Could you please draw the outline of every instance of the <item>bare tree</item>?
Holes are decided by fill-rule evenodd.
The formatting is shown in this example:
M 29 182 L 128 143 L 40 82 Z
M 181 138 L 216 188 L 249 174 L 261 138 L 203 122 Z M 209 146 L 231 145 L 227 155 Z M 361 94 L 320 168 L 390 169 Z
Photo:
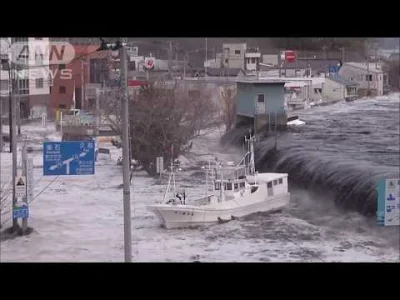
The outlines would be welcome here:
M 222 110 L 223 118 L 225 126 L 225 130 L 228 131 L 235 125 L 236 115 L 236 105 L 235 101 L 236 93 L 237 93 L 236 86 L 232 85 L 227 85 L 222 88 L 221 94 L 222 104 Z
M 155 160 L 157 156 L 164 156 L 166 164 L 171 158 L 174 159 L 191 148 L 191 140 L 200 134 L 202 130 L 216 125 L 215 117 L 217 111 L 215 103 L 211 100 L 211 92 L 205 87 L 200 84 L 190 90 L 184 86 L 180 86 L 174 81 L 167 82 L 163 81 L 156 81 L 141 87 L 137 94 L 130 94 L 130 129 L 132 158 L 138 161 L 149 174 L 155 175 Z M 100 101 L 102 116 L 117 134 L 121 133 L 119 94 L 119 89 L 107 94 Z

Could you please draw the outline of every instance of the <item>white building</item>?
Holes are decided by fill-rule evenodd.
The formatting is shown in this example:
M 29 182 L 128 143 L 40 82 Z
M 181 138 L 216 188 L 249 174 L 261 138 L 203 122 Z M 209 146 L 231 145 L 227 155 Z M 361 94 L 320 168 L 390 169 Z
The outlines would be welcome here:
M 51 85 L 53 76 L 50 72 L 49 63 L 49 57 L 50 51 L 49 38 L 28 38 L 28 46 L 30 49 L 30 53 L 35 54 L 29 57 L 28 80 L 29 108 L 30 106 L 30 117 L 35 118 L 41 117 L 41 113 L 47 113 L 47 109 L 50 105 L 50 85 Z
M 255 71 L 259 70 L 259 64 L 261 60 L 261 54 L 258 49 L 249 49 L 249 50 L 245 52 L 245 70 L 248 71 Z
M 247 47 L 247 43 L 240 43 L 236 44 L 223 44 L 223 52 L 219 54 L 217 54 L 217 60 L 219 57 L 222 63 L 222 67 L 231 68 L 238 68 L 245 69 L 245 55 Z
M 8 95 L 9 77 L 15 78 L 18 85 L 15 86 L 19 95 L 21 118 L 36 117 L 40 117 L 43 112 L 47 112 L 50 100 L 50 91 L 49 78 L 51 78 L 49 68 L 49 38 L 28 38 L 4 38 L 0 39 L 0 52 L 2 59 L 6 60 L 8 66 L 18 58 L 13 57 L 17 55 L 20 63 L 13 65 L 16 67 L 14 71 L 9 71 L 4 67 L 0 73 L 0 95 Z M 20 49 L 22 53 L 16 53 L 15 48 L 12 48 L 12 44 L 17 42 L 27 42 L 28 48 L 23 50 L 18 48 L 18 52 Z
M 378 63 L 361 63 L 349 62 L 343 64 L 339 71 L 338 75 L 343 78 L 348 80 L 357 82 L 359 85 L 358 91 L 360 96 L 366 95 L 369 88 L 371 95 L 383 95 L 383 87 L 387 84 L 388 78 L 387 74 L 382 70 L 382 65 Z
M 357 98 L 359 84 L 357 82 L 348 80 L 338 77 L 333 76 L 331 77 L 325 77 L 325 84 L 323 92 L 324 98 L 331 100 L 344 100 L 348 101 L 353 100 Z

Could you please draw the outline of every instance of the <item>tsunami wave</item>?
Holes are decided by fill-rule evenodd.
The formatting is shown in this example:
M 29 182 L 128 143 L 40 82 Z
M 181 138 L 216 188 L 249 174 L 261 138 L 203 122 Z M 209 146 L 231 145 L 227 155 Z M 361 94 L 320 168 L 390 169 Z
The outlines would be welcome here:
M 353 210 L 367 216 L 375 216 L 377 209 L 377 182 L 380 178 L 399 177 L 400 173 L 399 133 L 400 129 L 399 120 L 399 105 L 398 94 L 386 98 L 362 100 L 351 103 L 342 103 L 321 109 L 314 109 L 299 113 L 300 118 L 306 121 L 306 125 L 288 132 L 270 136 L 260 137 L 255 148 L 256 165 L 259 172 L 281 172 L 288 173 L 291 187 L 301 187 L 314 195 L 316 199 L 330 199 L 340 208 L 347 210 Z M 248 128 L 239 128 L 228 133 L 220 140 L 224 144 L 232 144 L 239 145 L 243 143 L 243 136 L 248 132 Z

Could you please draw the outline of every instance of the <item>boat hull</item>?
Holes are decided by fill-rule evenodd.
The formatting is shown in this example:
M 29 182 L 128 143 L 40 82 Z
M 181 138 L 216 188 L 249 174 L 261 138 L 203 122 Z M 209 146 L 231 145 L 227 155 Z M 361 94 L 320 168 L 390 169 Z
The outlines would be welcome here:
M 233 200 L 227 202 L 233 202 L 229 207 L 225 207 L 211 206 L 179 205 L 157 204 L 147 206 L 148 210 L 152 211 L 158 218 L 166 229 L 172 229 L 193 227 L 216 224 L 217 223 L 231 220 L 237 218 L 244 217 L 255 213 L 272 211 L 280 209 L 288 205 L 290 201 L 290 193 L 273 197 L 269 197 L 260 201 L 252 201 L 252 203 L 243 203 Z

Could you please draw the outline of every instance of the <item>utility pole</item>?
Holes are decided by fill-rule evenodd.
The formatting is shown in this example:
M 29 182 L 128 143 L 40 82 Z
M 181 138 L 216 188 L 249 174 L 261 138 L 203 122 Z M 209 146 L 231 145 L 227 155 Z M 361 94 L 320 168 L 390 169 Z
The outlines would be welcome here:
M 28 165 L 27 159 L 28 161 L 26 145 L 24 143 L 22 150 L 22 176 L 26 176 L 25 177 L 27 180 L 25 184 L 26 184 L 26 196 L 21 200 L 28 205 L 28 183 L 27 185 L 28 180 L 31 180 L 30 178 L 28 179 L 27 169 L 27 163 Z M 28 227 L 28 218 L 23 218 L 22 221 L 22 232 L 23 236 L 27 231 Z
M 125 45 L 123 43 L 122 46 L 119 50 L 120 60 L 120 66 L 121 70 L 120 75 L 121 90 L 122 94 L 121 101 L 121 110 L 123 154 L 123 196 L 124 218 L 124 233 L 125 255 L 125 262 L 132 262 L 132 248 L 131 217 L 130 194 L 130 173 L 129 148 L 129 107 L 127 91 L 127 58 Z M 172 51 L 172 43 L 170 43 L 170 48 Z
M 95 107 L 96 123 L 96 127 L 97 135 L 99 135 L 100 121 L 100 113 L 99 104 L 100 90 L 96 88 L 95 100 L 95 104 L 96 108 Z
M 171 67 L 172 54 L 173 44 L 172 46 L 172 41 L 169 41 L 169 45 L 168 58 L 168 72 L 171 77 L 172 77 L 171 69 L 172 65 Z
M 16 113 L 17 109 L 16 104 L 17 106 L 16 96 L 14 92 L 16 90 L 14 89 L 15 83 L 13 84 L 12 95 L 11 111 L 12 123 L 10 129 L 10 136 L 11 140 L 10 142 L 12 145 L 12 183 L 13 187 L 12 198 L 12 209 L 14 212 L 14 208 L 17 203 L 16 192 L 15 187 L 16 183 L 17 169 L 17 151 L 16 128 Z M 18 220 L 13 218 L 13 232 L 17 231 L 18 229 Z
M 84 90 L 84 66 L 83 59 L 80 60 L 81 64 L 81 109 L 83 110 L 85 107 Z
M 16 85 L 16 108 L 17 120 L 17 124 L 18 136 L 22 135 L 21 134 L 21 112 L 20 107 L 21 103 L 20 96 L 21 98 L 20 91 L 20 87 L 19 89 L 20 84 L 19 73 L 18 73 Z M 19 70 L 18 66 L 20 65 L 16 65 Z
M 4 97 L 0 96 L 0 154 L 3 150 L 3 134 L 2 130 L 3 130 L 2 126 L 3 120 L 3 98 Z
M 206 60 L 205 69 L 205 77 L 207 77 L 207 68 L 208 52 L 208 40 L 206 36 L 205 41 L 205 62 Z
M 14 82 L 15 75 L 14 73 L 13 64 L 10 59 L 8 59 L 8 63 L 9 81 L 9 129 L 9 133 L 10 143 L 9 150 L 10 148 L 10 153 L 14 152 L 13 143 L 13 133 L 14 129 L 12 123 L 13 125 L 13 120 L 12 107 L 13 103 L 12 102 L 12 93 Z
M 345 60 L 345 47 L 343 47 L 341 48 L 342 54 L 342 64 L 344 64 Z

